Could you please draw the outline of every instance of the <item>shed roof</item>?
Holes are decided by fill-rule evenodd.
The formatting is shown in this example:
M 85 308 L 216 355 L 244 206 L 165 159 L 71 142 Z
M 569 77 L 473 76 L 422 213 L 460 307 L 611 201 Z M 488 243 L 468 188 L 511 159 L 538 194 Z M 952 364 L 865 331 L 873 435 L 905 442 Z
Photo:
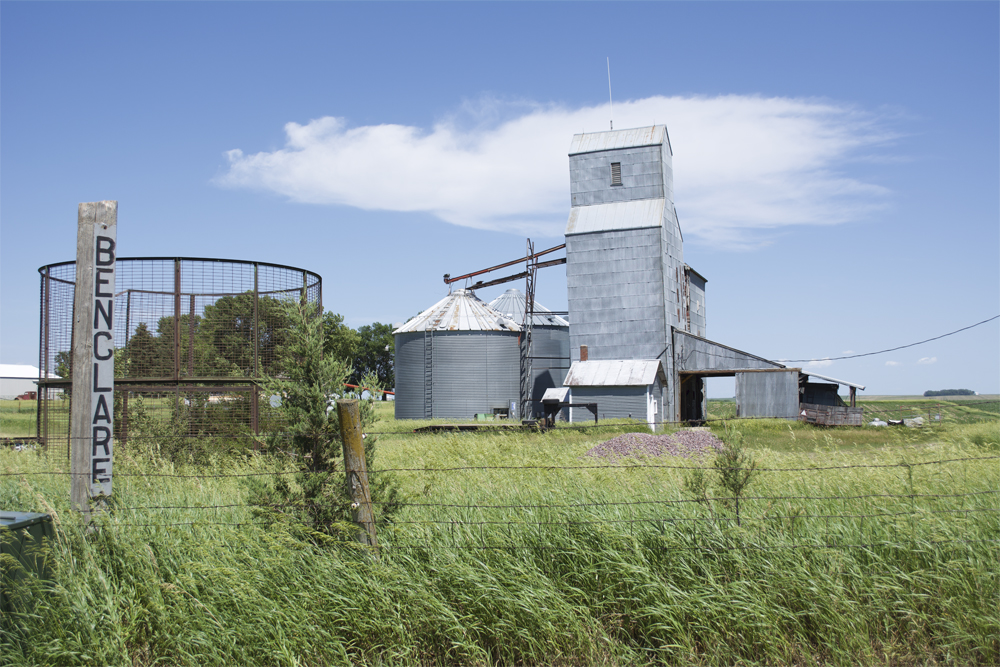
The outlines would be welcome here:
M 801 374 L 839 384 L 856 388 L 861 390 L 865 390 L 865 386 L 833 378 L 808 371 L 802 370 Z
M 666 379 L 660 360 L 589 360 L 573 362 L 564 382 L 564 386 L 646 386 L 653 384 L 658 374 L 664 383 Z
M 526 300 L 525 295 L 515 288 L 511 288 L 489 303 L 490 307 L 501 314 L 517 323 L 524 323 Z M 563 318 L 553 314 L 536 300 L 534 304 L 534 316 L 532 322 L 533 326 L 547 326 L 568 327 L 569 323 Z
M 572 207 L 570 211 L 565 234 L 569 235 L 603 231 L 643 228 L 662 227 L 665 201 L 662 197 L 652 199 L 636 200 Z
M 41 375 L 40 371 L 37 367 L 30 365 L 8 364 L 0 364 L 0 377 L 8 379 L 24 379 L 37 380 Z M 51 372 L 49 374 L 49 378 L 57 378 L 61 377 Z
M 515 322 L 506 318 L 476 296 L 473 291 L 459 288 L 393 332 L 393 334 L 423 331 L 520 331 L 520 326 Z
M 667 142 L 669 147 L 669 140 L 666 125 L 655 125 L 645 127 L 603 132 L 585 133 L 574 135 L 568 155 L 609 150 L 657 145 Z

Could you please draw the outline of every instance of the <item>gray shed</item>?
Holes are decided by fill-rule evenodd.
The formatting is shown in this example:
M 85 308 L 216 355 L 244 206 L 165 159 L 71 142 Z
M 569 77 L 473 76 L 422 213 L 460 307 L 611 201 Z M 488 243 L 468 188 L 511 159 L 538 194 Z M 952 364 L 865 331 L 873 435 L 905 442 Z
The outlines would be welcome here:
M 536 301 L 534 305 L 534 316 L 532 322 L 532 343 L 531 347 L 532 367 L 532 411 L 536 417 L 542 414 L 541 401 L 546 389 L 562 386 L 569 367 L 569 322 L 563 318 L 554 314 Z M 488 304 L 495 310 L 514 322 L 524 323 L 526 296 L 517 289 L 512 287 Z
M 564 382 L 571 390 L 571 402 L 576 403 L 597 403 L 598 416 L 602 419 L 632 418 L 646 421 L 651 429 L 655 429 L 658 422 L 663 421 L 664 390 L 667 380 L 661 361 L 655 360 L 612 360 L 578 361 L 573 363 Z M 593 417 L 588 411 L 578 408 L 570 408 L 570 421 L 588 421 Z
M 470 419 L 481 413 L 512 415 L 510 409 L 517 406 L 519 399 L 519 325 L 491 308 L 470 290 L 458 289 L 395 331 L 395 415 L 397 419 L 455 418 Z

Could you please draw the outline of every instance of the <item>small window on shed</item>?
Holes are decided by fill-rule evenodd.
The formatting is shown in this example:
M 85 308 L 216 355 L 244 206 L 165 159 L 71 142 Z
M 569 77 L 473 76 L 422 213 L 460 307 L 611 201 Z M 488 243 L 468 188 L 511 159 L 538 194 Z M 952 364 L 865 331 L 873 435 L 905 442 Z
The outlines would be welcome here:
M 611 165 L 611 186 L 622 186 L 621 173 L 621 162 L 612 162 Z

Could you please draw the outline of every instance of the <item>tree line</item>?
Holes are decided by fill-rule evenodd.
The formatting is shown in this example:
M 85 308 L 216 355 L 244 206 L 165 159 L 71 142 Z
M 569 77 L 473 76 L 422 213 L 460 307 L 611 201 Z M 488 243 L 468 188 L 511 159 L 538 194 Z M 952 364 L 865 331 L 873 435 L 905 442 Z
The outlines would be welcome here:
M 291 343 L 292 323 L 282 301 L 263 295 L 257 300 L 257 326 L 254 328 L 254 293 L 246 293 L 223 297 L 204 308 L 201 314 L 180 314 L 176 327 L 173 315 L 161 317 L 154 327 L 139 321 L 124 347 L 116 351 L 116 376 L 133 378 L 168 378 L 174 375 L 175 350 L 179 350 L 180 375 L 187 377 L 250 377 L 264 375 L 276 377 L 288 374 L 286 356 L 280 352 Z M 382 387 L 392 387 L 394 383 L 393 355 L 394 343 L 391 325 L 377 322 L 354 329 L 346 325 L 342 315 L 328 311 L 321 315 L 325 355 L 349 365 L 348 383 L 361 386 L 363 377 L 374 375 Z M 62 350 L 55 357 L 55 373 L 61 377 L 70 378 L 72 366 L 71 352 Z M 256 337 L 256 358 L 253 352 Z

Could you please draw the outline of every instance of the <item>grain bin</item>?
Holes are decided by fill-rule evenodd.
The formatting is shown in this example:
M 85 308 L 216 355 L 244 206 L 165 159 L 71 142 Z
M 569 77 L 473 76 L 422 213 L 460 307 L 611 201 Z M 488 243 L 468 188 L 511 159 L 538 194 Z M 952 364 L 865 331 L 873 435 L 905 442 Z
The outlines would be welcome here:
M 395 331 L 395 415 L 397 419 L 455 418 L 472 419 L 477 414 L 508 414 L 512 404 L 516 407 L 519 400 L 519 324 L 491 308 L 470 290 L 458 289 Z
M 532 367 L 532 414 L 539 417 L 542 413 L 541 399 L 547 389 L 554 387 L 561 387 L 568 371 L 570 354 L 569 349 L 569 321 L 556 315 L 535 301 L 532 325 L 531 347 Z M 514 322 L 523 323 L 526 303 L 526 296 L 516 288 L 511 288 L 488 304 L 495 310 Z

